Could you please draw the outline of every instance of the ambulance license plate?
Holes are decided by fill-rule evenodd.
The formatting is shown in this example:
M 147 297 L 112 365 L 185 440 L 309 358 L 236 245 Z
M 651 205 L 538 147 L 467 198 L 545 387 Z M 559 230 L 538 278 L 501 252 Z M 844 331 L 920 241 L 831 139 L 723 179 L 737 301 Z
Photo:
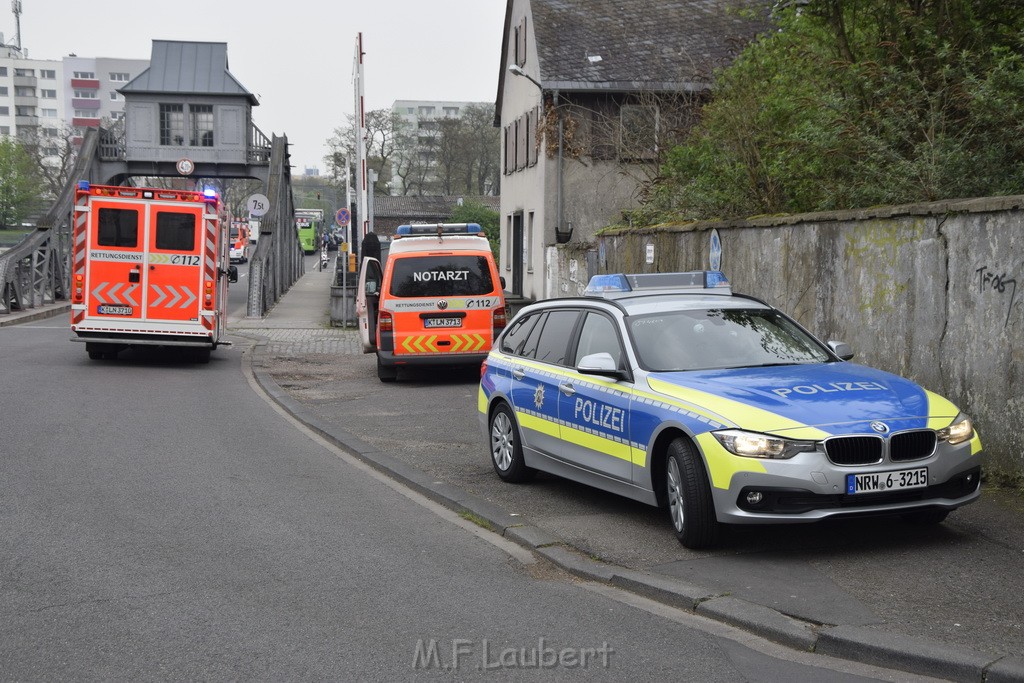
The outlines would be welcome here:
M 133 314 L 133 308 L 130 306 L 102 304 L 98 306 L 98 314 L 105 315 L 120 315 L 125 316 Z
M 462 326 L 462 318 L 426 318 L 424 321 L 424 328 L 456 328 Z
M 874 473 L 868 474 L 847 474 L 847 494 L 858 494 L 882 492 L 924 487 L 928 485 L 928 477 L 927 468 L 917 468 L 915 469 Z

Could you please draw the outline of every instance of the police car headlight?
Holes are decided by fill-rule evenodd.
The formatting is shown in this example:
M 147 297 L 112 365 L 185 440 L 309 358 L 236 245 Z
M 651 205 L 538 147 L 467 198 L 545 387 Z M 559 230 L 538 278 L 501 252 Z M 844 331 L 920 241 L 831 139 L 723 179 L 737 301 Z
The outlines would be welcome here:
M 966 414 L 960 413 L 951 425 L 945 428 L 938 430 L 936 434 L 938 441 L 944 441 L 955 445 L 967 441 L 972 438 L 974 433 L 973 424 L 971 420 Z
M 773 459 L 788 459 L 799 453 L 812 451 L 816 448 L 814 442 L 791 440 L 759 433 L 737 430 L 726 430 L 713 432 L 713 436 L 730 452 L 738 456 Z

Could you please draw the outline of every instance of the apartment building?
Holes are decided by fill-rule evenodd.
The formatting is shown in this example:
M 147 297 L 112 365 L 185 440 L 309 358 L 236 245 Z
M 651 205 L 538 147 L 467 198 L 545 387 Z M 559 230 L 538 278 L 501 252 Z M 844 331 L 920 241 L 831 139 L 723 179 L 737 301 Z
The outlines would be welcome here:
M 438 130 L 438 121 L 448 118 L 461 118 L 466 108 L 470 106 L 488 107 L 492 104 L 487 102 L 426 101 L 421 100 L 396 100 L 391 107 L 392 112 L 400 117 L 405 126 L 405 130 L 414 137 L 414 150 L 401 150 L 405 153 L 417 155 L 415 159 L 405 159 L 399 162 L 406 169 L 413 167 L 417 185 L 428 187 L 433 179 L 432 167 L 435 162 L 434 144 Z M 390 186 L 392 195 L 405 195 L 403 178 L 393 170 Z

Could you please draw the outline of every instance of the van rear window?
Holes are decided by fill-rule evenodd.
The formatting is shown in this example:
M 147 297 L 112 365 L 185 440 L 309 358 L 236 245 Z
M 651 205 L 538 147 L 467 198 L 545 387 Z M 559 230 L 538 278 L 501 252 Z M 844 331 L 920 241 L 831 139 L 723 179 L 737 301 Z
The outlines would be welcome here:
M 481 295 L 491 293 L 494 289 L 488 260 L 485 256 L 453 255 L 449 256 L 419 256 L 394 259 L 390 288 L 390 295 L 397 297 L 419 297 Z

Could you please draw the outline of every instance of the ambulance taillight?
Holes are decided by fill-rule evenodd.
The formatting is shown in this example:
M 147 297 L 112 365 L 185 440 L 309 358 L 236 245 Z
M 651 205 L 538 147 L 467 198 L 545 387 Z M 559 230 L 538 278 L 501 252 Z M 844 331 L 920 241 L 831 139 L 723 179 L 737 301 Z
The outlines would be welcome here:
M 393 318 L 391 313 L 387 311 L 380 311 L 378 319 L 378 330 L 381 332 L 393 332 Z
M 80 273 L 77 273 L 74 278 L 73 303 L 82 303 L 84 300 L 84 274 Z
M 212 307 L 213 297 L 213 288 L 214 284 L 212 280 L 205 280 L 205 291 L 204 298 L 205 306 L 208 308 Z

